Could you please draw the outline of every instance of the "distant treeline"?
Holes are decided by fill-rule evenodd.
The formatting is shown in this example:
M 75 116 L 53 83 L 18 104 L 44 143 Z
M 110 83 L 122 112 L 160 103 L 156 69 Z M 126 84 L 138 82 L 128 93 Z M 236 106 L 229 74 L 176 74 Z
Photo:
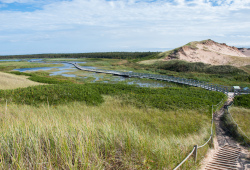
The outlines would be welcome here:
M 96 53 L 79 53 L 61 54 L 42 54 L 24 55 L 14 55 L 0 56 L 0 59 L 11 59 L 34 58 L 99 58 L 118 59 L 137 59 L 148 58 L 156 56 L 160 52 L 100 52 Z

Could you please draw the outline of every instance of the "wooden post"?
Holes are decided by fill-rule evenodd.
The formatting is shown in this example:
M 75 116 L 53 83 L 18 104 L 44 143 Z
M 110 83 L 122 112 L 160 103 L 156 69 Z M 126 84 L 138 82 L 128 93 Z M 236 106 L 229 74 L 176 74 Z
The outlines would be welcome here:
M 194 145 L 195 148 L 194 153 L 194 161 L 196 164 L 197 158 L 197 153 L 198 145 Z

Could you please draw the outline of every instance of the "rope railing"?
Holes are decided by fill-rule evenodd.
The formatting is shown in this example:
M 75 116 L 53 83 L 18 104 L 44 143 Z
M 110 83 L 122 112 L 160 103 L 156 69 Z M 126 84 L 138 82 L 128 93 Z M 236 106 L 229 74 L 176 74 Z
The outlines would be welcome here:
M 214 115 L 213 117 L 214 112 L 214 106 L 218 107 L 215 110 L 216 111 L 220 105 L 221 105 L 224 100 L 223 98 L 218 104 L 214 105 L 212 105 L 212 109 L 211 113 L 212 112 L 211 127 L 211 133 L 209 139 L 202 145 L 201 146 L 195 145 L 193 149 L 185 159 L 173 169 L 176 170 L 184 163 L 184 162 L 188 160 L 189 157 L 193 154 L 194 154 L 195 161 L 196 163 L 197 155 L 197 150 L 207 145 L 209 141 L 210 141 L 214 140 L 212 139 L 213 135 L 213 125 Z
M 173 169 L 173 170 L 177 170 L 188 158 L 192 155 L 196 148 L 195 145 L 193 149 L 189 154 L 178 166 Z

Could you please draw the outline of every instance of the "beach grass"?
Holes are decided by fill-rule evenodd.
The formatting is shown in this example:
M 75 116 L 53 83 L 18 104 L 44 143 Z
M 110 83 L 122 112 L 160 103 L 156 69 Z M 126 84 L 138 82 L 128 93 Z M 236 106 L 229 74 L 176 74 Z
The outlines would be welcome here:
M 249 108 L 237 107 L 231 107 L 229 110 L 229 111 L 231 114 L 233 118 L 238 125 L 238 127 L 244 132 L 238 131 L 238 133 L 240 133 L 243 138 L 250 144 L 250 131 L 249 127 L 250 121 L 250 110 Z
M 192 149 L 194 144 L 202 145 L 209 136 L 209 117 L 195 110 L 164 111 L 156 108 L 139 108 L 130 104 L 126 104 L 118 98 L 108 96 L 104 96 L 105 102 L 99 106 L 91 106 L 87 105 L 83 102 L 77 102 L 56 106 L 48 104 L 42 104 L 38 106 L 22 105 L 18 105 L 13 103 L 1 104 L 0 111 L 1 116 L 0 141 L 0 165 L 2 169 L 90 169 L 173 169 Z M 181 168 L 186 169 L 194 168 L 194 162 L 192 158 Z M 203 150 L 199 150 L 199 160 L 205 154 L 207 147 Z M 190 126 L 194 126 L 198 123 L 203 125 L 195 130 L 189 129 Z

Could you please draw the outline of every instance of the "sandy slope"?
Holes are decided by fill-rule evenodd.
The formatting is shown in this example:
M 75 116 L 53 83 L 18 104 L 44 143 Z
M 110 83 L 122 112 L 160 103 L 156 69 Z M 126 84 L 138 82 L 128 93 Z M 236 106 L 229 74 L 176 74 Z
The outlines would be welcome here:
M 250 57 L 250 48 L 239 48 L 239 51 L 245 55 L 246 56 Z
M 249 56 L 242 53 L 238 48 L 229 46 L 223 43 L 218 43 L 211 40 L 207 40 L 203 41 L 197 42 L 192 42 L 187 45 L 180 47 L 178 50 L 168 54 L 169 55 L 165 56 L 165 60 L 169 60 L 178 58 L 178 59 L 187 61 L 192 62 L 202 62 L 207 64 L 218 65 L 227 65 L 227 64 L 239 67 L 241 66 L 248 65 L 250 64 L 250 58 Z

